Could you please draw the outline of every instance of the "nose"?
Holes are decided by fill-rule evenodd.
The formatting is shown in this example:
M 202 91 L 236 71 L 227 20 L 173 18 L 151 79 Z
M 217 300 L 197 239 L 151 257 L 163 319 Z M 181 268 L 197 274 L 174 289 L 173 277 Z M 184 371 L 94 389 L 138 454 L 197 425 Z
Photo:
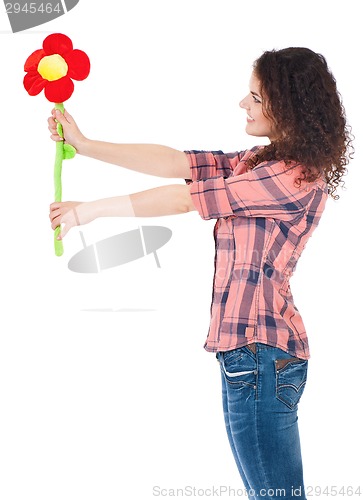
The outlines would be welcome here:
M 247 96 L 241 100 L 239 104 L 239 106 L 243 109 L 249 109 L 247 98 Z

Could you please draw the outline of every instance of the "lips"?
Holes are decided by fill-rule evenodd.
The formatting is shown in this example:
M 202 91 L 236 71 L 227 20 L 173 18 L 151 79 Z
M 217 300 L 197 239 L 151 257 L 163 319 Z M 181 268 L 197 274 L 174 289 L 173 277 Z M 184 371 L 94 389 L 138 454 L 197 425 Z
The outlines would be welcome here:
M 254 120 L 251 116 L 247 114 L 247 121 L 249 122 L 253 122 Z

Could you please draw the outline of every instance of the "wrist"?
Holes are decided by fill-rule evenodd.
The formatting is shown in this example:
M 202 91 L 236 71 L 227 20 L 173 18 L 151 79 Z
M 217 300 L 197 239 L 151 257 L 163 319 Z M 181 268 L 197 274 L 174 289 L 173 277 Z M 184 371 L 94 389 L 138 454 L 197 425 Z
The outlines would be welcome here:
M 97 204 L 97 201 L 91 201 L 89 202 L 83 202 L 79 204 L 75 207 L 76 215 L 76 225 L 82 225 L 87 224 L 91 222 L 100 216 L 99 211 Z
M 73 144 L 77 152 L 77 154 L 87 156 L 87 151 L 89 151 L 90 147 L 91 140 L 86 138 L 85 136 L 82 136 L 77 142 L 76 144 Z

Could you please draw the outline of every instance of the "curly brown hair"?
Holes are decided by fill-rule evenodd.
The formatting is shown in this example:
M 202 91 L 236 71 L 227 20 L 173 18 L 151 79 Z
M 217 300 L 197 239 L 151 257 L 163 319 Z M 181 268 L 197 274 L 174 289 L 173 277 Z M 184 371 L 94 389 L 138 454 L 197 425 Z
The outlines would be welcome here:
M 278 131 L 278 138 L 260 150 L 249 160 L 249 167 L 252 168 L 262 161 L 284 160 L 287 165 L 293 161 L 303 165 L 302 175 L 296 179 L 299 185 L 303 179 L 310 183 L 323 176 L 327 183 L 330 195 L 335 199 L 340 197 L 334 194 L 339 184 L 344 184 L 342 177 L 346 172 L 346 167 L 353 153 L 351 130 L 347 124 L 345 110 L 333 76 L 324 57 L 306 48 L 293 47 L 280 50 L 265 51 L 253 64 L 254 75 L 260 80 L 264 114 L 271 120 Z

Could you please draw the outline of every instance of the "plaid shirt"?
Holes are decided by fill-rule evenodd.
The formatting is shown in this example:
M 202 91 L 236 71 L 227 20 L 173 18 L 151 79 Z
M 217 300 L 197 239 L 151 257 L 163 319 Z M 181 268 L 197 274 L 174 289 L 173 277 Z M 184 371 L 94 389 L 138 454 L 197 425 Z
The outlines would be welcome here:
M 246 161 L 259 147 L 250 150 L 226 154 L 222 152 L 186 151 L 191 169 L 191 179 L 187 179 L 194 204 L 203 220 L 217 219 L 214 230 L 214 237 L 216 246 L 210 328 L 204 348 L 211 352 L 231 350 L 255 342 L 259 342 L 280 348 L 294 356 L 304 359 L 310 358 L 308 341 L 302 318 L 294 303 L 289 284 L 289 280 L 305 245 L 320 220 L 328 194 L 327 185 L 322 179 L 312 183 L 302 182 L 300 188 L 294 182 L 302 167 L 296 163 L 286 167 L 285 162 L 275 161 L 263 162 L 251 170 L 246 168 Z

